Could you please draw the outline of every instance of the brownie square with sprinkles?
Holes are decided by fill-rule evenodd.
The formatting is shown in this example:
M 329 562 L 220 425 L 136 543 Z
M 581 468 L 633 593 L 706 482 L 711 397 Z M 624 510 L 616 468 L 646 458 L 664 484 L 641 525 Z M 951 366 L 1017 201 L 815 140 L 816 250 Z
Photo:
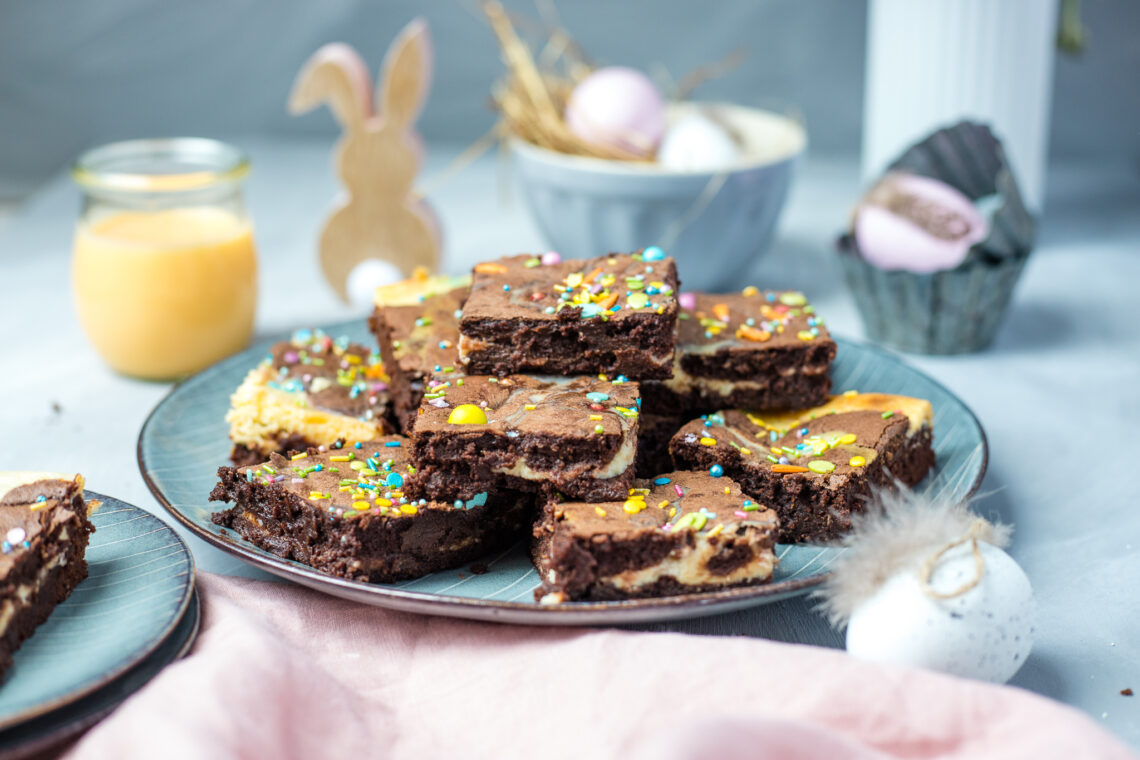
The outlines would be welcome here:
M 875 489 L 892 488 L 896 480 L 911 487 L 921 481 L 933 465 L 931 404 L 925 400 L 888 394 L 847 392 L 815 407 L 785 412 L 725 411 L 709 414 L 686 424 L 672 439 L 669 450 L 677 466 L 731 477 L 752 498 L 775 509 L 779 515 L 781 542 L 828 542 L 850 530 L 852 514 L 864 510 L 867 499 Z
M 679 286 L 674 261 L 655 246 L 633 254 L 613 254 L 585 260 L 562 261 L 556 254 L 512 256 L 475 266 L 472 287 L 460 320 L 460 358 L 469 374 L 503 376 L 520 371 L 559 375 L 607 374 L 636 380 L 671 376 L 677 314 L 676 292 Z
M 581 599 L 604 600 L 701 592 L 768 582 L 777 563 L 774 551 L 777 528 L 776 513 L 744 495 L 738 485 L 730 480 L 700 472 L 675 472 L 636 482 L 623 499 L 600 504 L 547 500 L 533 542 L 534 560 L 543 582 L 540 599 L 547 603 Z
M 233 446 L 230 459 L 237 465 L 255 464 L 266 460 L 271 452 L 303 451 L 310 447 L 331 444 L 338 440 L 368 440 L 394 431 L 388 417 L 389 397 L 389 379 L 377 353 L 342 336 L 334 338 L 320 330 L 297 330 L 289 340 L 275 344 L 261 363 L 249 372 L 231 398 L 231 407 L 226 417 Z
M 403 432 L 408 433 L 420 403 L 426 378 L 433 374 L 450 374 L 458 366 L 459 311 L 467 297 L 470 281 L 469 276 L 457 277 L 438 276 L 411 280 L 378 288 L 375 297 L 375 308 L 369 324 L 377 339 L 381 357 L 389 374 L 394 415 Z
M 430 380 L 414 427 L 415 459 L 420 470 L 413 486 L 417 494 L 432 498 L 470 498 L 473 493 L 507 488 L 533 491 L 549 486 L 575 498 L 592 501 L 623 497 L 633 477 L 638 431 L 638 384 L 585 377 L 574 378 L 512 375 L 505 377 L 470 376 Z
M 642 391 L 647 413 L 705 412 L 729 408 L 800 408 L 824 402 L 832 389 L 828 370 L 837 352 L 823 321 L 802 293 L 791 291 L 763 291 L 751 286 L 732 294 L 681 293 L 677 346 L 671 379 L 646 383 Z
M 513 492 L 499 494 L 477 493 L 468 498 L 437 501 L 410 499 L 404 489 L 415 475 L 408 438 L 391 436 L 325 450 L 314 449 L 288 457 L 274 453 L 266 463 L 242 468 L 223 467 L 218 470 L 219 482 L 211 493 L 210 500 L 232 502 L 235 506 L 212 515 L 214 523 L 237 531 L 244 539 L 278 556 L 303 563 L 325 573 L 360 581 L 385 582 L 414 578 L 471 561 L 517 540 L 529 521 L 532 498 Z

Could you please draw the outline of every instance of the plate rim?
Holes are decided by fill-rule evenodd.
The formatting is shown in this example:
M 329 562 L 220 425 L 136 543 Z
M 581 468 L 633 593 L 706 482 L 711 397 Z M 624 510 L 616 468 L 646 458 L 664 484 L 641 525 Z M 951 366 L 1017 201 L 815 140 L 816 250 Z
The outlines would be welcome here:
M 81 687 L 49 700 L 38 703 L 10 716 L 0 716 L 0 731 L 12 728 L 29 720 L 37 718 L 73 703 L 108 685 L 147 658 L 164 644 L 182 620 L 187 610 L 196 587 L 196 562 L 185 541 L 172 526 L 153 513 L 121 499 L 85 489 L 84 494 L 85 501 L 98 500 L 103 506 L 110 500 L 142 513 L 156 521 L 176 539 L 188 561 L 188 571 L 183 585 L 182 596 L 176 611 L 161 632 L 145 645 L 134 652 L 115 667 Z M 88 579 L 84 578 L 76 588 Z
M 269 554 L 225 533 L 215 533 L 198 525 L 170 501 L 149 473 L 143 443 L 155 415 L 182 387 L 261 343 L 281 339 L 271 336 L 256 341 L 251 346 L 176 383 L 152 408 L 140 429 L 136 444 L 136 458 L 141 476 L 157 502 L 187 530 L 210 545 L 271 574 L 338 597 L 388 608 L 439 616 L 542 625 L 590 625 L 600 623 L 635 623 L 674 617 L 670 613 L 679 609 L 690 610 L 696 616 L 731 611 L 763 598 L 798 596 L 823 583 L 831 573 L 821 573 L 799 579 L 706 592 L 639 599 L 573 602 L 548 606 L 531 602 L 502 601 L 407 590 L 330 576 L 296 562 Z M 989 465 L 989 444 L 985 429 L 970 406 L 936 379 L 886 348 L 833 334 L 836 343 L 865 350 L 917 374 L 957 401 L 979 432 L 982 455 L 978 472 L 966 493 L 967 498 L 978 492 Z M 349 319 L 319 327 L 329 334 L 351 327 L 359 327 L 363 319 Z
M 166 658 L 150 662 L 150 657 L 138 663 L 131 670 L 154 669 L 135 689 L 117 698 L 112 698 L 104 704 L 92 705 L 90 711 L 65 721 L 57 727 L 47 728 L 41 733 L 9 747 L 0 747 L 0 760 L 15 760 L 34 756 L 56 747 L 89 729 L 102 720 L 126 701 L 144 688 L 167 667 L 185 657 L 196 642 L 202 626 L 202 601 L 195 585 L 186 610 L 182 616 L 178 617 L 176 627 L 151 656 L 157 657 L 165 645 L 171 642 L 178 628 L 188 616 L 193 615 L 191 627 L 186 636 Z M 76 705 L 86 699 L 95 700 L 100 697 L 98 689 L 72 704 L 61 706 L 59 711 Z M 31 720 L 45 720 L 53 717 L 51 712 Z M 100 688 L 108 689 L 116 685 L 113 681 Z M 122 674 L 121 678 L 127 678 L 132 674 L 128 671 Z M 4 730 L 19 728 L 22 723 Z M 0 742 L 4 738 L 0 730 Z

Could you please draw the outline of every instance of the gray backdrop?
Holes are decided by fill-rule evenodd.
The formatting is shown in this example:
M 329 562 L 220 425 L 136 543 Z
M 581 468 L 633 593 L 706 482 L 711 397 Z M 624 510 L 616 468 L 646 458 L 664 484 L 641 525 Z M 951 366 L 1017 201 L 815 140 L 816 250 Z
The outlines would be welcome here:
M 258 133 L 293 135 L 333 134 L 336 126 L 326 111 L 291 119 L 283 107 L 294 74 L 309 54 L 325 41 L 344 40 L 358 47 L 375 71 L 389 42 L 402 25 L 418 14 L 431 23 L 437 55 L 435 85 L 420 127 L 429 140 L 470 141 L 487 129 L 495 119 L 487 106 L 489 87 L 502 70 L 497 45 L 473 0 L 91 0 L 0 0 L 0 200 L 26 193 L 88 146 L 122 138 L 180 134 L 230 137 Z M 674 78 L 740 47 L 750 51 L 746 63 L 733 73 L 700 89 L 699 96 L 754 104 L 797 105 L 805 116 L 815 152 L 855 152 L 860 142 L 866 3 L 860 0 L 561 0 L 556 5 L 565 25 L 598 62 L 628 64 L 649 69 L 666 63 Z M 1140 151 L 1140 101 L 1136 77 L 1140 69 L 1140 3 L 1129 0 L 1084 0 L 1082 16 L 1090 32 L 1089 47 L 1080 59 L 1061 57 L 1056 68 L 1052 156 L 1111 156 L 1135 164 Z M 507 7 L 537 20 L 534 0 L 506 0 Z

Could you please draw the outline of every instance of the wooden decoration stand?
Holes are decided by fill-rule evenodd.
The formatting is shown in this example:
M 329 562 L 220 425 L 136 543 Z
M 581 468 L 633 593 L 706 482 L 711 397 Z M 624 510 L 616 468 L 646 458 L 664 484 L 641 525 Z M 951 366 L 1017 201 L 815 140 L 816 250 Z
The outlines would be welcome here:
M 324 46 L 309 59 L 297 77 L 289 101 L 289 110 L 297 115 L 327 103 L 344 130 L 335 150 L 336 166 L 346 192 L 324 224 L 320 240 L 320 258 L 323 274 L 342 299 L 348 301 L 347 282 L 353 268 L 370 258 L 392 263 L 408 277 L 420 266 L 434 272 L 439 264 L 440 238 L 435 216 L 429 205 L 414 193 L 413 186 L 421 162 L 422 142 L 413 128 L 430 88 L 432 61 L 431 44 L 427 24 L 418 18 L 406 26 L 387 51 L 375 95 L 381 109 L 376 113 L 367 65 L 352 47 L 338 42 Z

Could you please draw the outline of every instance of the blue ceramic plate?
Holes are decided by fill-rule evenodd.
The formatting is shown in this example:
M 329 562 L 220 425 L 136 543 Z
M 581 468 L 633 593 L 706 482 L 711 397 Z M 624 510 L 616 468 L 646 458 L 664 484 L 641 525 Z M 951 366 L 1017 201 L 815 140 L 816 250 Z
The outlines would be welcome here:
M 533 591 L 540 583 L 523 544 L 487 559 L 488 573 L 475 575 L 465 567 L 395 584 L 368 584 L 331 577 L 259 549 L 211 523 L 210 514 L 221 506 L 207 501 L 219 466 L 228 463 L 230 444 L 224 419 L 230 395 L 250 368 L 262 359 L 272 342 L 267 340 L 180 383 L 153 411 L 140 432 L 138 451 L 141 472 L 155 496 L 187 528 L 213 545 L 267 571 L 330 594 L 395 609 L 448 616 L 532 624 L 589 625 L 604 623 L 638 623 L 722 613 L 798 595 L 819 584 L 837 553 L 836 549 L 799 545 L 779 545 L 780 562 L 772 583 L 765 586 L 653 599 L 612 602 L 585 602 L 543 606 L 533 602 Z M 832 372 L 836 388 L 894 393 L 930 399 L 934 409 L 934 444 L 938 465 L 919 488 L 963 497 L 972 494 L 980 484 L 988 460 L 984 431 L 970 410 L 947 389 L 886 351 L 838 338 L 839 350 Z M 369 344 L 373 341 L 363 320 L 328 326 L 327 332 Z
M 15 653 L 13 666 L 0 687 L 0 730 L 56 709 L 105 686 L 152 654 L 170 635 L 186 612 L 194 586 L 194 564 L 186 545 L 171 527 L 150 513 L 113 498 L 87 491 L 84 497 L 101 501 L 101 507 L 90 517 L 95 527 L 86 554 L 90 574 Z
M 164 668 L 187 653 L 197 636 L 201 619 L 199 598 L 196 592 L 191 597 L 189 607 L 173 631 L 152 654 L 113 681 L 89 694 L 53 711 L 4 730 L 0 730 L 0 760 L 13 760 L 40 753 L 74 736 L 100 720 L 126 699 L 145 685 Z

